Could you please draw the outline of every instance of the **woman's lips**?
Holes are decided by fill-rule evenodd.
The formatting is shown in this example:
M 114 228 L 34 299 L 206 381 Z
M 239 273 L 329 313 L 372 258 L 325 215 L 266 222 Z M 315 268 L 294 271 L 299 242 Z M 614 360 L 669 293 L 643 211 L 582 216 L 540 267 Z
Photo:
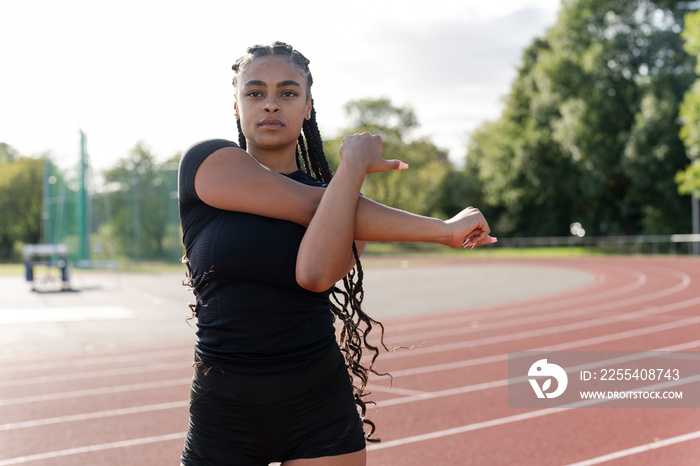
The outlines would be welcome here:
M 283 127 L 284 126 L 279 120 L 275 119 L 264 119 L 266 120 L 262 120 L 259 124 L 260 127 L 266 129 L 279 129 Z

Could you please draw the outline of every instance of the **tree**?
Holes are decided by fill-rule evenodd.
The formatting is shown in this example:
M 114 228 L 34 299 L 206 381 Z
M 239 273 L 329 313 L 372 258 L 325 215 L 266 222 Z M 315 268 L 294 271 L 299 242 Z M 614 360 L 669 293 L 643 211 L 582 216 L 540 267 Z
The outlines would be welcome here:
M 119 160 L 115 166 L 105 172 L 105 180 L 115 188 L 110 193 L 112 236 L 118 245 L 121 253 L 136 259 L 163 259 L 181 255 L 180 239 L 173 241 L 173 223 L 177 224 L 177 218 L 173 219 L 172 213 L 176 202 L 172 195 L 176 188 L 177 164 L 171 160 L 161 165 L 157 163 L 154 156 L 143 143 L 138 143 L 128 156 Z
M 21 156 L 14 148 L 9 145 L 5 143 L 0 143 L 0 163 L 5 162 L 12 162 Z
M 5 257 L 10 257 L 17 243 L 39 243 L 41 238 L 42 204 L 43 159 L 19 156 L 10 146 L 3 144 L 0 148 L 0 152 L 12 156 L 0 158 L 0 214 L 0 254 Z
M 419 127 L 414 111 L 408 106 L 396 106 L 387 98 L 367 99 L 349 101 L 344 107 L 350 120 L 348 128 L 341 133 L 348 134 L 367 131 L 381 136 L 383 141 L 383 154 L 385 159 L 399 159 L 410 164 L 409 170 L 394 171 L 372 174 L 367 177 L 363 186 L 363 194 L 381 203 L 425 215 L 440 215 L 444 213 L 439 201 L 444 197 L 441 192 L 444 180 L 454 169 L 448 158 L 447 152 L 438 148 L 428 138 L 415 138 L 411 136 Z M 342 141 L 342 136 L 326 141 L 324 148 L 332 165 L 337 166 L 339 160 L 337 155 Z
M 680 136 L 684 143 L 692 163 L 684 171 L 680 171 L 676 176 L 676 180 L 679 186 L 679 193 L 700 195 L 700 11 L 686 15 L 686 23 L 682 35 L 686 52 L 696 58 L 696 78 L 694 84 L 686 93 L 680 108 L 680 117 L 682 124 Z
M 682 229 L 685 223 L 687 202 L 677 195 L 673 182 L 674 173 L 684 164 L 685 152 L 674 122 L 680 100 L 691 81 L 693 61 L 683 50 L 679 34 L 688 2 L 639 0 L 576 0 L 563 3 L 557 22 L 542 39 L 538 39 L 525 51 L 517 79 L 506 101 L 506 107 L 499 121 L 482 126 L 475 134 L 467 158 L 477 158 L 488 200 L 505 209 L 507 218 L 500 220 L 501 234 L 522 235 L 542 235 L 565 234 L 570 222 L 580 221 L 591 234 L 668 233 Z

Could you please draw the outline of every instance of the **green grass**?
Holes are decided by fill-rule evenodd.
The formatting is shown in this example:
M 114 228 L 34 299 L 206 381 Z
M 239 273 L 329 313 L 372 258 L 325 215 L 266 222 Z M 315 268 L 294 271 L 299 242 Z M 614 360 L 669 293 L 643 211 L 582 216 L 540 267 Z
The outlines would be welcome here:
M 417 256 L 451 258 L 483 258 L 487 257 L 506 258 L 528 258 L 551 257 L 574 257 L 596 255 L 602 254 L 599 250 L 585 247 L 543 247 L 521 248 L 506 248 L 488 245 L 474 248 L 473 250 L 453 249 L 441 245 L 429 244 L 377 243 L 370 243 L 366 248 L 365 255 L 371 257 L 409 256 Z
M 25 268 L 23 264 L 0 264 L 0 276 L 20 275 L 24 276 L 25 272 Z
M 584 247 L 550 247 L 506 248 L 496 245 L 478 247 L 471 250 L 449 248 L 444 246 L 430 243 L 369 243 L 363 255 L 363 259 L 374 264 L 391 264 L 407 258 L 424 261 L 457 259 L 462 260 L 474 258 L 503 258 L 507 259 L 528 258 L 561 258 L 584 257 L 608 255 L 621 255 L 619 250 L 603 251 L 598 248 Z M 169 262 L 161 261 L 137 261 L 121 260 L 117 270 L 121 272 L 138 273 L 184 272 L 185 266 L 178 261 Z M 25 269 L 23 264 L 0 264 L 0 276 L 24 276 Z M 112 270 L 110 269 L 77 269 L 82 273 L 97 273 Z M 35 271 L 39 273 L 45 273 L 45 266 L 41 266 Z M 52 268 L 50 273 L 58 273 L 56 268 Z

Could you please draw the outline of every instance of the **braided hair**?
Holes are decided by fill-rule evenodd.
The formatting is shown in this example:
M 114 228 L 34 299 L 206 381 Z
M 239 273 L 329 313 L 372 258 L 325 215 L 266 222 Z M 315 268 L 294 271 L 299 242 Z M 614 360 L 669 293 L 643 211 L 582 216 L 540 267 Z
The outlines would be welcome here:
M 377 428 L 372 421 L 366 418 L 367 403 L 374 403 L 364 398 L 370 393 L 365 391 L 370 374 L 385 375 L 375 371 L 374 365 L 379 353 L 379 348 L 368 341 L 368 336 L 375 325 L 381 328 L 381 345 L 388 350 L 383 341 L 384 329 L 382 324 L 365 313 L 361 307 L 364 294 L 363 285 L 363 272 L 357 248 L 353 242 L 353 250 L 356 265 L 343 279 L 344 289 L 334 286 L 331 293 L 331 310 L 334 316 L 334 320 L 339 319 L 343 325 L 340 335 L 340 346 L 345 358 L 346 365 L 354 377 L 350 376 L 353 389 L 355 402 L 359 409 L 364 424 L 368 426 L 367 441 L 376 442 L 381 440 L 371 437 Z M 317 125 L 315 108 L 312 100 L 310 118 L 304 120 L 297 144 L 296 155 L 297 166 L 316 179 L 328 184 L 333 175 L 324 152 L 322 139 Z M 281 42 L 274 42 L 271 46 L 257 45 L 247 48 L 247 54 L 236 61 L 232 68 L 234 72 L 233 85 L 237 86 L 239 76 L 254 59 L 262 56 L 275 55 L 286 56 L 299 70 L 306 77 L 309 91 L 313 81 L 308 65 L 310 61 L 305 56 L 288 44 Z M 246 139 L 241 127 L 240 120 L 237 119 L 239 147 L 247 149 Z M 364 366 L 361 360 L 364 348 L 373 353 L 368 367 Z

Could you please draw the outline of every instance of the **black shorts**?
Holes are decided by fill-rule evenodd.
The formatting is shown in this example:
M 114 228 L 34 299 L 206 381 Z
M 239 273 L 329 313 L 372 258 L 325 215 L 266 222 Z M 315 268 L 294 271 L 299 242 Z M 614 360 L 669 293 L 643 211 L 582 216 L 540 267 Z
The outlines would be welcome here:
M 260 465 L 294 459 L 332 456 L 360 451 L 365 447 L 364 431 L 353 397 L 350 378 L 341 353 L 336 346 L 318 362 L 308 369 L 298 373 L 271 376 L 225 375 L 214 369 L 204 376 L 204 368 L 195 368 L 190 397 L 190 423 L 181 461 L 185 466 L 214 465 Z

